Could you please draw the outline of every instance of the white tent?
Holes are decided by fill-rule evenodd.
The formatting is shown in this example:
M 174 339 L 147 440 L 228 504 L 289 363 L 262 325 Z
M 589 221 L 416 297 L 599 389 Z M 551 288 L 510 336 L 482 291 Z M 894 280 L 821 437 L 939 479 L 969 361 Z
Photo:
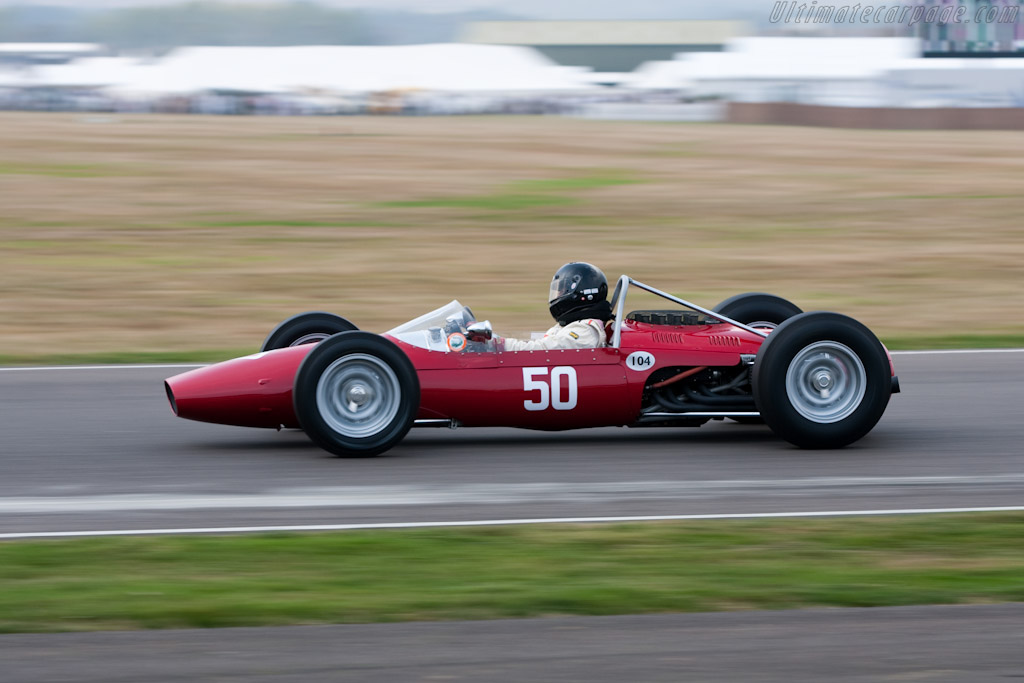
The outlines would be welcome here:
M 455 92 L 530 92 L 578 90 L 586 86 L 578 70 L 557 66 L 532 49 L 523 47 L 457 44 L 433 44 L 402 46 L 208 47 L 185 48 L 174 51 L 152 66 L 135 72 L 111 88 L 118 92 L 175 94 L 218 90 L 269 93 L 323 91 L 344 93 L 408 90 L 425 90 Z
M 1024 60 L 1013 58 L 965 59 L 932 59 L 918 58 L 900 61 L 886 71 L 884 83 L 890 93 L 890 100 L 905 106 L 1024 106 Z
M 729 64 L 728 74 L 734 77 L 780 79 L 864 79 L 876 76 L 897 61 L 920 56 L 920 42 L 917 38 L 860 37 L 752 37 L 730 41 L 727 53 L 741 57 Z M 706 76 L 713 76 L 714 53 L 705 53 L 706 63 L 712 69 Z M 742 66 L 743 74 L 734 72 L 737 66 Z
M 673 61 L 643 64 L 631 86 L 643 89 L 679 88 L 699 96 L 719 96 L 736 100 L 799 100 L 820 97 L 830 100 L 847 100 L 875 90 L 875 84 L 888 67 L 920 54 L 920 42 L 912 38 L 868 38 L 751 37 L 729 40 L 724 52 L 678 54 Z
M 137 77 L 149 68 L 146 63 L 134 58 L 114 57 L 90 57 L 76 60 L 65 64 L 37 66 L 25 74 L 26 82 L 30 84 L 53 87 L 88 88 L 99 88 L 116 85 Z

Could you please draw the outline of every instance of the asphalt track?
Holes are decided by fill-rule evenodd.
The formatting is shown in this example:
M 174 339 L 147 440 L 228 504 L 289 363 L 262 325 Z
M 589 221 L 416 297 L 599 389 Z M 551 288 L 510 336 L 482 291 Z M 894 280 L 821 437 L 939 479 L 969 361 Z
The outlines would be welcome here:
M 300 432 L 243 429 L 175 419 L 163 394 L 162 379 L 182 370 L 160 367 L 0 370 L 0 534 L 76 531 L 164 529 L 644 516 L 1004 507 L 1024 505 L 1024 425 L 1024 351 L 1000 352 L 899 354 L 894 357 L 903 387 L 874 431 L 859 443 L 840 451 L 801 451 L 774 437 L 766 427 L 719 422 L 696 429 L 601 429 L 551 434 L 507 429 L 417 429 L 387 456 L 371 459 L 336 459 L 317 448 Z
M 903 388 L 874 432 L 853 447 L 833 452 L 802 452 L 774 438 L 766 428 L 717 423 L 694 430 L 610 429 L 554 434 L 507 430 L 418 430 L 384 458 L 338 460 L 317 449 L 299 432 L 256 431 L 188 422 L 172 417 L 160 381 L 179 370 L 162 368 L 0 369 L 0 534 L 282 525 L 388 523 L 613 516 L 796 513 L 1024 506 L 1023 412 L 1024 352 L 896 355 Z M 0 636 L 0 681 L 406 681 L 410 680 L 565 681 L 1005 681 L 1024 677 L 1024 605 L 975 606 L 682 615 L 425 624 L 400 624 L 201 631 Z
M 141 681 L 234 681 L 286 683 L 416 681 L 637 683 L 642 682 L 876 683 L 886 681 L 941 683 L 1008 683 L 1024 676 L 1024 604 L 637 616 L 477 622 L 390 624 L 192 631 L 0 636 L 1 679 L 14 682 L 137 683 Z

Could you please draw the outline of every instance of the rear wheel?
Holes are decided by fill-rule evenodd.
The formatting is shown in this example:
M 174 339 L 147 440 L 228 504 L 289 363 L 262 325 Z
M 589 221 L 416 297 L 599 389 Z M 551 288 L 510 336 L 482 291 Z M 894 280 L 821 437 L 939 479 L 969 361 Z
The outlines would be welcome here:
M 765 341 L 758 352 L 752 375 L 753 393 L 762 418 L 776 434 L 799 447 L 814 449 L 840 448 L 856 441 L 865 435 L 877 424 L 889 401 L 892 386 L 890 365 L 884 347 L 871 331 L 856 320 L 836 313 L 812 312 L 793 317 L 782 324 Z
M 737 294 L 721 302 L 712 310 L 738 322 L 766 331 L 772 330 L 787 319 L 803 312 L 799 307 L 787 300 L 775 295 L 756 292 Z M 741 424 L 752 425 L 765 424 L 761 417 L 735 417 L 731 420 Z
M 786 320 L 803 312 L 800 308 L 791 302 L 775 295 L 763 293 L 752 292 L 735 295 L 721 302 L 712 310 L 736 321 L 757 328 L 773 329 Z
M 359 329 L 354 324 L 342 317 L 327 312 L 306 312 L 291 317 L 283 321 L 270 333 L 261 346 L 261 351 L 266 351 L 312 343 L 318 343 L 337 333 Z
M 415 368 L 404 353 L 393 343 L 377 335 L 365 332 L 353 331 L 335 335 L 322 342 L 304 359 L 297 372 L 293 392 L 294 408 L 300 424 L 313 441 L 329 452 L 342 457 L 365 457 L 377 455 L 389 449 L 402 440 L 412 425 L 419 408 L 420 390 Z

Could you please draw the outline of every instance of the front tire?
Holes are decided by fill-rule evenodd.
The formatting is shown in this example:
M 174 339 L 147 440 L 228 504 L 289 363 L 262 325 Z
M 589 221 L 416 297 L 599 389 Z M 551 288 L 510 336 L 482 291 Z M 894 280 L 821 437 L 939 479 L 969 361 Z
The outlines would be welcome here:
M 341 332 L 357 330 L 357 326 L 344 318 L 330 313 L 316 311 L 302 313 L 291 317 L 285 320 L 272 330 L 261 346 L 260 352 L 313 343 L 319 343 L 333 335 Z
M 810 449 L 828 449 L 841 448 L 862 438 L 877 424 L 889 401 L 892 386 L 890 365 L 884 347 L 869 329 L 854 319 L 836 313 L 810 312 L 790 318 L 769 335 L 759 350 L 752 373 L 753 394 L 761 416 L 775 434 L 799 447 Z
M 419 409 L 420 389 L 416 371 L 408 357 L 394 344 L 385 338 L 366 332 L 350 331 L 335 335 L 318 344 L 302 362 L 296 374 L 293 391 L 295 413 L 302 428 L 313 441 L 326 450 L 341 457 L 371 457 L 387 451 L 403 439 L 412 425 Z

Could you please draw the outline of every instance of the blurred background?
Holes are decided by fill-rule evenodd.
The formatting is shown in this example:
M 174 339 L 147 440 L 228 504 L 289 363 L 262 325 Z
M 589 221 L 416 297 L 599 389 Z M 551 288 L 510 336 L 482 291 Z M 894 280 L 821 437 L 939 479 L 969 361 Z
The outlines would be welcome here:
M 950 309 L 973 310 L 972 343 L 1015 343 L 1024 337 L 1024 325 L 1004 312 L 1022 308 L 1021 182 L 1024 178 L 1024 23 L 1018 0 L 919 0 L 881 5 L 723 0 L 719 2 L 422 0 L 290 2 L 188 2 L 128 0 L 0 0 L 0 274 L 3 359 L 119 352 L 200 355 L 245 348 L 282 317 L 312 307 L 335 311 L 370 329 L 385 329 L 458 296 L 506 333 L 546 328 L 544 297 L 551 273 L 566 260 L 592 260 L 614 277 L 623 272 L 709 305 L 739 291 L 769 289 L 811 308 L 837 309 L 863 318 L 893 346 L 965 344 L 950 326 Z
M 631 3 L 573 1 L 501 3 L 496 0 L 416 0 L 255 3 L 91 0 L 63 4 L 49 0 L 7 0 L 0 8 L 0 106 L 11 109 L 184 112 L 218 114 L 360 114 L 570 113 L 585 116 L 651 119 L 724 120 L 727 108 L 695 103 L 774 102 L 853 106 L 1020 106 L 1024 101 L 1024 25 L 1018 0 L 906 0 L 880 5 L 754 0 L 725 0 L 713 4 L 654 0 Z

